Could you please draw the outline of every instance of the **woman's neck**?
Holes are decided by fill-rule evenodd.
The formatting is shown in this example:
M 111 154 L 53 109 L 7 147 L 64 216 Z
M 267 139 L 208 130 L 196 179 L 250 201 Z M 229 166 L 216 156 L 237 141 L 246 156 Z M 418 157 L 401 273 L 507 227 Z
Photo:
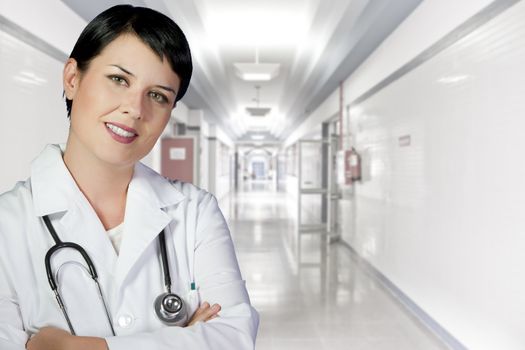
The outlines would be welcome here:
M 128 187 L 132 177 L 134 168 L 132 165 L 124 167 L 115 166 L 100 159 L 75 138 L 69 137 L 63 158 L 66 166 L 70 172 L 76 183 L 95 211 L 106 230 L 115 227 L 123 221 Z

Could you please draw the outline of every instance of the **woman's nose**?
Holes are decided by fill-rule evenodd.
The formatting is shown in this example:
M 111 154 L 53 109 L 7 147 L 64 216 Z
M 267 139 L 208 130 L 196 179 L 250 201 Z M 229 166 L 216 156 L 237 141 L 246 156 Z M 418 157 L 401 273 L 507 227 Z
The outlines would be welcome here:
M 123 113 L 134 119 L 141 119 L 143 111 L 144 105 L 144 98 L 140 92 L 129 91 L 121 105 L 121 109 Z

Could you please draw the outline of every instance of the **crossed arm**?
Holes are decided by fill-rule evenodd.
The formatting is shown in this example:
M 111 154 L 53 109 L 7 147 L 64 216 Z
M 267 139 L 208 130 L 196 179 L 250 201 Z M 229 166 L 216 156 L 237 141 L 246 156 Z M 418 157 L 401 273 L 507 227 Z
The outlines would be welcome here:
M 104 338 L 78 336 L 74 336 L 64 330 L 53 327 L 44 327 L 35 335 L 30 339 L 26 345 L 27 350 L 108 350 L 107 344 Z M 198 322 L 205 322 L 218 316 L 221 307 L 217 304 L 211 306 L 205 301 L 195 312 L 186 327 L 192 326 Z

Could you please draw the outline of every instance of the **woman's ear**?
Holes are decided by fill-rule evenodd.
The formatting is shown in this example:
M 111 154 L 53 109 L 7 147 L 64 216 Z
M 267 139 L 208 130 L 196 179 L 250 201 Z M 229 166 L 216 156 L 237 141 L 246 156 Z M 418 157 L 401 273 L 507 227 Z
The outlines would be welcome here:
M 66 62 L 64 67 L 63 74 L 63 83 L 65 95 L 67 99 L 72 100 L 74 97 L 78 88 L 80 77 L 80 72 L 79 72 L 76 60 L 70 57 Z

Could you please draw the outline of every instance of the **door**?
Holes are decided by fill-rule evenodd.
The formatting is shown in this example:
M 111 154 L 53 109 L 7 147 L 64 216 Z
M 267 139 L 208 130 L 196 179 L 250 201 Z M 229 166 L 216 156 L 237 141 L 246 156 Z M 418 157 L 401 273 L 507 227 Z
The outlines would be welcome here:
M 196 178 L 195 139 L 191 137 L 178 137 L 174 138 L 163 138 L 161 141 L 162 154 L 161 169 L 161 174 L 166 177 L 174 180 L 178 180 L 191 183 L 195 183 Z

